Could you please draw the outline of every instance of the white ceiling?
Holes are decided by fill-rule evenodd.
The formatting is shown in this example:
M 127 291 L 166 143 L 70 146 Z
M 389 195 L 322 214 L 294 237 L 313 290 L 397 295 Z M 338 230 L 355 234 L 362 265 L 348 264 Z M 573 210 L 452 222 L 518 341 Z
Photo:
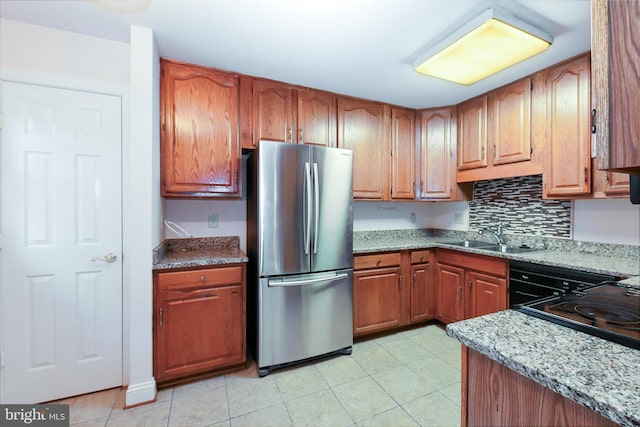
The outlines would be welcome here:
M 126 42 L 131 24 L 152 29 L 162 57 L 253 75 L 354 96 L 415 108 L 450 105 L 495 88 L 590 49 L 590 4 L 587 0 L 252 0 L 0 0 L 0 17 Z M 446 35 L 448 31 L 461 25 L 471 17 L 492 5 L 497 5 L 512 12 L 523 20 L 536 24 L 554 36 L 554 43 L 546 52 L 468 87 L 421 75 L 414 71 L 411 64 L 419 51 Z

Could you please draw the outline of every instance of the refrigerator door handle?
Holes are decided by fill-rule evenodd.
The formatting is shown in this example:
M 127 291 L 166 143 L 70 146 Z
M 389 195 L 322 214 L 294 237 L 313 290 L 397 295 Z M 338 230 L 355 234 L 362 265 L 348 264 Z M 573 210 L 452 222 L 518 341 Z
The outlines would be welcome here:
M 314 189 L 314 194 L 315 198 L 314 203 L 315 208 L 314 217 L 314 230 L 313 249 L 313 253 L 316 254 L 317 252 L 318 237 L 319 219 L 319 205 L 320 201 L 319 196 L 319 183 L 318 164 L 314 162 L 313 165 Z
M 276 279 L 268 281 L 268 287 L 279 287 L 296 286 L 313 284 L 321 282 L 341 280 L 348 277 L 348 273 L 337 274 L 337 275 L 318 278 L 303 280 L 290 280 Z
M 304 182 L 306 197 L 306 225 L 304 231 L 304 241 L 305 255 L 308 255 L 310 251 L 311 227 L 312 196 L 311 173 L 310 166 L 310 162 L 305 162 L 305 171 Z

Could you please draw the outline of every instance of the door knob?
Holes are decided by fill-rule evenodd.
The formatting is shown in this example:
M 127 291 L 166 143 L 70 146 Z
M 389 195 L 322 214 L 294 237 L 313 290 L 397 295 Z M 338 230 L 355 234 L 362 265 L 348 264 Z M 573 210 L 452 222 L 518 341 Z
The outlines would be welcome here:
M 93 257 L 91 260 L 92 262 L 101 261 L 109 263 L 112 263 L 116 261 L 117 257 L 116 255 L 112 253 L 108 253 L 105 257 Z

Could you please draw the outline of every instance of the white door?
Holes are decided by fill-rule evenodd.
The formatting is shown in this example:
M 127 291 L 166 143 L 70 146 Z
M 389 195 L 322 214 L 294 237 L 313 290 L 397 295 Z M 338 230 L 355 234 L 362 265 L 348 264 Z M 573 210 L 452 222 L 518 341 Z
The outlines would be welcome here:
M 121 140 L 121 98 L 112 96 L 0 81 L 2 91 L 1 168 L 1 230 L 4 234 L 4 244 L 0 252 L 3 329 L 5 364 L 2 374 L 3 403 L 37 403 L 122 385 Z

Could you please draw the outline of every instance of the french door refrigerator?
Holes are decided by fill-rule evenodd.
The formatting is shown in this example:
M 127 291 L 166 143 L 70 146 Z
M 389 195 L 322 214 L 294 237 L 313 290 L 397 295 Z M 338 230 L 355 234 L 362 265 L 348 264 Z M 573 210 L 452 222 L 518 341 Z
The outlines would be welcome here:
M 249 265 L 248 290 L 248 330 L 253 331 L 254 355 L 260 376 L 266 375 L 273 369 L 307 359 L 336 352 L 350 355 L 353 342 L 352 329 L 352 270 L 353 264 L 352 209 L 352 151 L 343 149 L 265 141 L 260 142 L 248 161 L 247 225 Z

